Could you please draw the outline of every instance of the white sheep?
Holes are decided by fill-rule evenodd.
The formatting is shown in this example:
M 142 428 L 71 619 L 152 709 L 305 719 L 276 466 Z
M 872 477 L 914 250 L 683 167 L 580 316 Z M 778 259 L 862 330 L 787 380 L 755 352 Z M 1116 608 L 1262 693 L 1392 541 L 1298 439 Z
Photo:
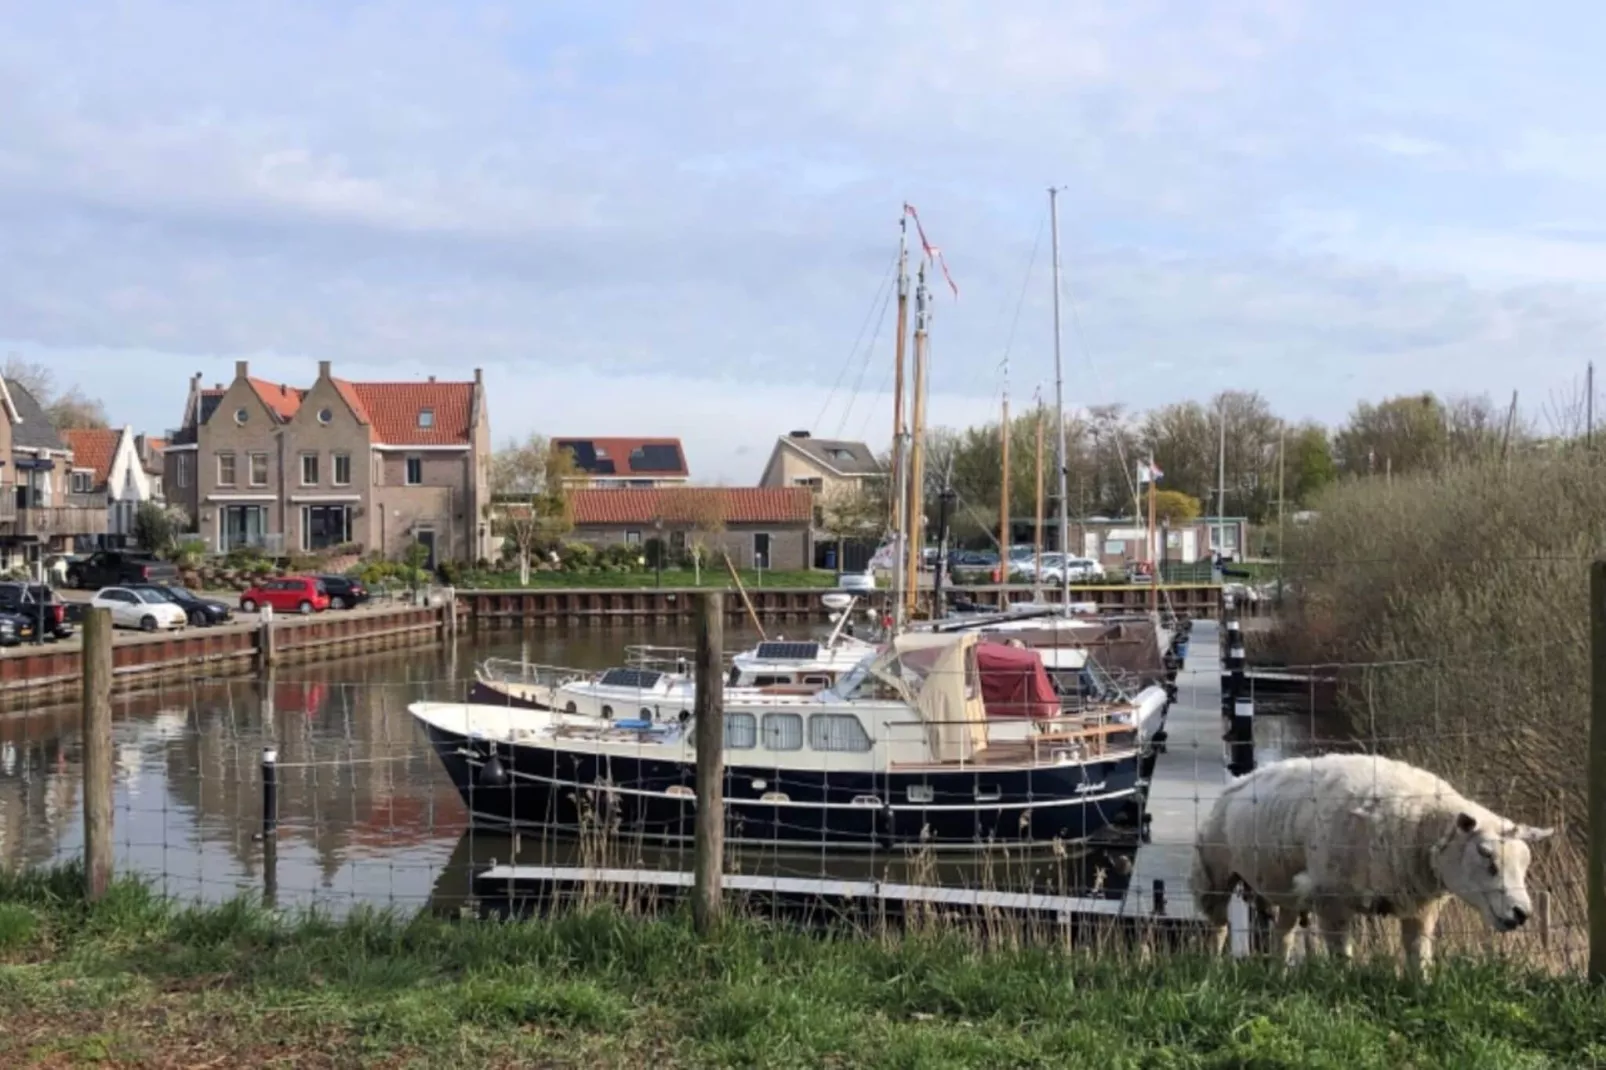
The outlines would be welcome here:
M 1419 974 L 1431 960 L 1431 940 L 1442 907 L 1451 894 L 1477 908 L 1491 928 L 1505 933 L 1521 926 L 1533 912 L 1525 881 L 1531 855 L 1529 846 L 1554 832 L 1513 822 L 1464 797 L 1441 777 L 1403 762 L 1369 755 L 1332 754 L 1270 763 L 1228 785 L 1197 833 L 1192 878 L 1193 898 L 1211 926 L 1216 953 L 1226 947 L 1228 906 L 1237 879 L 1275 918 L 1275 955 L 1288 959 L 1293 930 L 1302 914 L 1308 914 L 1334 954 L 1347 960 L 1353 953 L 1353 920 L 1360 915 L 1396 916 L 1400 922 L 1408 969 Z

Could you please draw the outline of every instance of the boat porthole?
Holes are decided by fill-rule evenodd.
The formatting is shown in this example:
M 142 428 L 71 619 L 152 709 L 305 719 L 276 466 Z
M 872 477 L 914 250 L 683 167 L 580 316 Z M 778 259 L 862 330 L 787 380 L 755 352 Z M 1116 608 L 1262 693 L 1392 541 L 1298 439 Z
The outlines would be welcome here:
M 767 781 L 763 779 L 754 779 L 751 783 L 752 790 L 763 792 L 767 787 Z
M 575 701 L 568 701 L 565 706 L 565 713 L 573 714 L 577 712 L 577 707 Z
M 611 719 L 613 715 L 613 708 L 609 705 L 605 705 L 601 707 L 601 716 L 605 719 Z

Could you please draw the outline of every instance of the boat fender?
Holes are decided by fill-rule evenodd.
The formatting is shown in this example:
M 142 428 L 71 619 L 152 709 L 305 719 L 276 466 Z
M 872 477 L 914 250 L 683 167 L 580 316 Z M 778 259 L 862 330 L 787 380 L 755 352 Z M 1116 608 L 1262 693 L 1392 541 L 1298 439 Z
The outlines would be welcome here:
M 506 771 L 497 755 L 493 753 L 481 768 L 477 779 L 480 786 L 487 787 L 500 787 L 507 785 L 508 779 Z
M 683 709 L 679 711 L 678 718 L 678 722 L 683 726 L 689 724 L 692 715 L 689 710 Z

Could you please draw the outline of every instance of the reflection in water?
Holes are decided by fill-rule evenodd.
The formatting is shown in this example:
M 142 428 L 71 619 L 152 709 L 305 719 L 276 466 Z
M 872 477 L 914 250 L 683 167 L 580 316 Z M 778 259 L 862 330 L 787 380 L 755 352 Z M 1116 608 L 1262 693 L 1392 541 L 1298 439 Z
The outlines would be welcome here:
M 117 868 L 149 876 L 170 895 L 216 901 L 263 888 L 261 754 L 270 743 L 280 754 L 277 903 L 341 909 L 357 902 L 449 908 L 468 893 L 469 869 L 514 857 L 509 837 L 468 830 L 461 801 L 406 709 L 411 701 L 464 698 L 477 660 L 492 656 L 598 669 L 619 662 L 626 644 L 691 645 L 691 632 L 660 628 L 493 634 L 477 645 L 463 638 L 454 650 L 430 648 L 282 669 L 271 679 L 192 679 L 116 700 L 114 711 L 114 831 Z M 0 714 L 0 864 L 17 867 L 75 858 L 82 851 L 79 710 L 73 703 Z M 846 858 L 796 853 L 770 856 L 743 854 L 730 870 L 792 876 L 948 883 L 976 887 L 1025 887 L 1059 895 L 1098 878 L 1069 860 L 991 858 L 980 862 L 905 860 L 884 855 Z M 628 843 L 600 845 L 523 838 L 517 860 L 552 865 L 615 865 L 691 869 L 689 856 Z M 726 646 L 738 650 L 757 640 L 752 632 L 730 629 Z M 1262 733 L 1299 726 L 1258 717 Z M 1289 740 L 1262 741 L 1283 750 Z

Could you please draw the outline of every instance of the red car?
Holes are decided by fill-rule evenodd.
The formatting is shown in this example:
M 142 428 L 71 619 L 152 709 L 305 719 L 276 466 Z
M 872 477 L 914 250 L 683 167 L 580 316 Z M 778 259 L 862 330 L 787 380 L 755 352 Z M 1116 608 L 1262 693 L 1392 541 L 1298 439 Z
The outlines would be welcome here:
M 305 615 L 328 610 L 331 603 L 327 591 L 316 578 L 307 576 L 291 576 L 262 581 L 244 592 L 240 599 L 240 609 L 244 612 L 255 612 L 260 606 L 270 606 L 277 612 L 296 612 Z

